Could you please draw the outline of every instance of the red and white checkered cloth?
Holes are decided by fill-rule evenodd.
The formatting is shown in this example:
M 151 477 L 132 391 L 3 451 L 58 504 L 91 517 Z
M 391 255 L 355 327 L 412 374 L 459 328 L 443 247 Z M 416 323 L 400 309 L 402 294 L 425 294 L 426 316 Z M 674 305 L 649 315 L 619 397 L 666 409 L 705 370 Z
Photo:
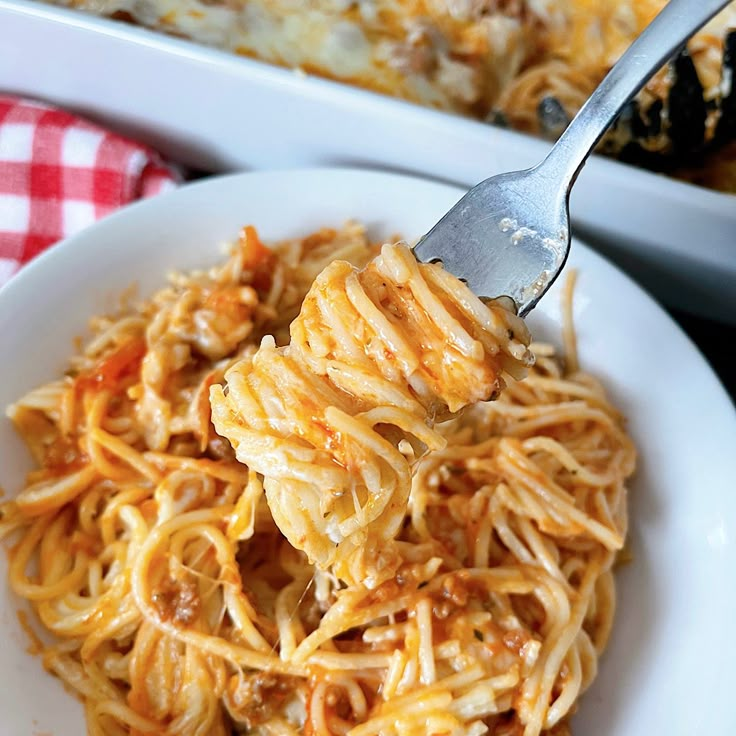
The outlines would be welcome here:
M 114 210 L 135 200 L 174 188 L 181 178 L 175 169 L 164 164 L 156 152 L 145 146 L 99 127 L 67 112 L 36 102 L 0 95 L 0 287 L 26 262 L 57 241 L 74 233 Z

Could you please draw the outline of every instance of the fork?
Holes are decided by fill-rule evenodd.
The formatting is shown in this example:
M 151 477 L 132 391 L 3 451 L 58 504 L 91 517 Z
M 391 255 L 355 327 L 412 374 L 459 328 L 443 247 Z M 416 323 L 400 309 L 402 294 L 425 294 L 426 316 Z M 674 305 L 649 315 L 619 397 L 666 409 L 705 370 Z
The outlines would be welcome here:
M 493 176 L 472 188 L 414 247 L 414 255 L 422 262 L 442 262 L 445 268 L 463 281 L 480 297 L 511 297 L 521 317 L 529 313 L 553 283 L 565 264 L 570 248 L 569 195 L 579 173 L 592 150 L 624 106 L 683 44 L 731 0 L 671 0 L 626 51 L 586 102 L 542 162 L 530 169 Z

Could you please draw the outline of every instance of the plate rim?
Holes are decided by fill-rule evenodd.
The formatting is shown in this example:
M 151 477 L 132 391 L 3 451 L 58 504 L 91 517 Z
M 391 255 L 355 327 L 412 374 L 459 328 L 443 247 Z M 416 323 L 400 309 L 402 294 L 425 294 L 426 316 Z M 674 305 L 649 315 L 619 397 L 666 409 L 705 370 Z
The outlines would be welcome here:
M 0 287 L 0 309 L 6 299 L 18 289 L 22 289 L 26 279 L 37 278 L 35 274 L 62 257 L 69 247 L 75 247 L 78 240 L 90 237 L 89 233 L 99 227 L 113 227 L 120 218 L 127 218 L 131 211 L 137 212 L 157 207 L 158 201 L 178 198 L 183 191 L 195 191 L 222 184 L 237 182 L 242 179 L 279 177 L 286 175 L 308 176 L 329 175 L 385 178 L 429 185 L 452 191 L 459 198 L 468 191 L 467 187 L 412 174 L 355 166 L 309 166 L 305 167 L 277 167 L 266 170 L 240 171 L 209 176 L 185 183 L 172 190 L 130 203 L 89 225 L 79 232 L 64 238 L 37 255 Z M 734 411 L 734 421 L 736 427 L 736 400 L 732 399 L 724 384 L 702 351 L 687 333 L 657 300 L 638 282 L 609 258 L 592 247 L 585 240 L 573 235 L 571 247 L 580 246 L 590 255 L 604 263 L 640 293 L 664 321 L 688 342 L 689 348 L 697 354 L 712 379 L 717 383 L 726 401 Z
M 12 283 L 38 280 L 54 266 L 54 262 L 63 258 L 70 247 L 86 250 L 99 234 L 115 228 L 119 220 L 130 216 L 131 211 L 155 210 L 164 198 L 201 197 L 201 190 L 211 187 L 227 187 L 240 180 L 282 178 L 286 176 L 310 178 L 314 176 L 384 180 L 388 177 L 398 183 L 405 182 L 438 189 L 458 197 L 464 192 L 463 188 L 415 176 L 355 168 L 325 167 L 306 168 L 238 173 L 204 179 L 168 193 L 139 202 L 120 210 L 42 254 L 0 290 L 0 314 L 6 301 L 13 298 Z M 727 392 L 710 365 L 689 337 L 663 308 L 637 283 L 623 271 L 583 242 L 578 240 L 587 257 L 613 271 L 649 305 L 659 324 L 668 325 L 668 334 L 674 335 L 691 354 L 698 366 L 697 379 L 709 378 L 706 386 L 703 380 L 700 390 L 711 394 L 714 390 L 719 398 L 719 416 L 727 419 L 729 431 L 736 443 L 736 411 Z M 88 245 L 73 246 L 74 241 L 86 241 Z M 734 554 L 733 544 L 729 544 L 729 560 Z M 733 522 L 733 514 L 728 514 L 728 521 Z M 613 388 L 606 382 L 607 389 Z M 192 194 L 182 194 L 186 190 Z M 621 617 L 620 611 L 617 620 Z

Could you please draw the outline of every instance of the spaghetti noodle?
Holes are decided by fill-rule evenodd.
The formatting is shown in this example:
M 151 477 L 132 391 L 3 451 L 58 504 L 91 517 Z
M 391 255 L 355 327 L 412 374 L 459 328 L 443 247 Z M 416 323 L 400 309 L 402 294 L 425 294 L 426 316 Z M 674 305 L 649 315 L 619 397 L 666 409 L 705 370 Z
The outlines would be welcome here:
M 248 227 L 222 267 L 173 276 L 169 287 L 120 315 L 94 319 L 92 338 L 62 379 L 30 392 L 8 411 L 39 465 L 15 499 L 1 505 L 0 534 L 16 534 L 8 573 L 13 590 L 28 601 L 54 642 L 43 650 L 44 665 L 83 700 L 90 735 L 192 735 L 246 733 L 375 736 L 398 734 L 565 734 L 580 693 L 591 683 L 610 630 L 615 602 L 612 567 L 626 535 L 626 480 L 634 468 L 635 452 L 600 385 L 546 345 L 535 345 L 536 363 L 521 383 L 511 378 L 496 400 L 457 410 L 495 392 L 501 375 L 524 370 L 526 330 L 499 302 L 484 306 L 438 267 L 417 266 L 403 246 L 385 247 L 378 257 L 359 225 L 265 247 Z M 211 422 L 208 393 L 212 392 L 217 425 L 229 433 L 238 417 L 251 434 L 234 436 L 237 453 L 247 452 L 250 465 L 242 464 Z M 279 452 L 288 447 L 290 468 L 302 468 L 299 496 Z M 293 544 L 290 534 L 305 518 L 311 524 L 303 544 Z M 334 525 L 313 512 L 309 496 L 338 517 Z M 338 554 L 322 556 L 325 539 L 338 533 Z M 390 565 L 380 566 L 380 549 L 390 547 Z M 446 363 L 433 363 L 440 345 L 448 352 Z M 324 500 L 326 488 L 349 491 Z M 369 505 L 389 488 L 377 511 Z

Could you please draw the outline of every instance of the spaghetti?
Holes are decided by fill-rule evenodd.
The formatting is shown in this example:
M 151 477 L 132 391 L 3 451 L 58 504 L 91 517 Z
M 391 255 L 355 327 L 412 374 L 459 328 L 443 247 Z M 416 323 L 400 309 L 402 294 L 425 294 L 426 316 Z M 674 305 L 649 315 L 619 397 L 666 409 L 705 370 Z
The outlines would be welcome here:
M 500 376 L 525 369 L 525 329 L 499 302 L 484 306 L 438 267 L 417 266 L 402 246 L 385 247 L 379 257 L 358 225 L 266 247 L 248 227 L 221 267 L 176 276 L 153 299 L 92 323 L 94 335 L 62 379 L 30 392 L 8 410 L 38 465 L 17 497 L 1 506 L 0 534 L 15 534 L 9 574 L 11 588 L 28 601 L 54 642 L 43 650 L 44 665 L 83 700 L 89 734 L 262 735 L 565 734 L 579 696 L 593 680 L 614 613 L 613 563 L 626 535 L 626 480 L 634 468 L 635 452 L 601 386 L 577 369 L 574 353 L 561 360 L 550 346 L 535 344 L 536 362 L 523 382 L 510 378 L 497 400 L 457 409 L 495 392 Z M 324 488 L 341 488 L 352 475 L 356 478 L 328 509 L 339 518 L 334 525 L 297 505 L 311 494 L 318 509 Z M 247 448 L 249 465 L 241 463 L 210 421 L 210 391 L 219 428 L 233 428 L 237 412 L 251 435 L 234 437 L 239 455 Z M 279 451 L 287 446 L 303 473 L 298 499 Z M 312 521 L 304 544 L 292 544 L 290 524 Z M 356 555 L 362 538 L 370 552 L 390 547 L 390 564 L 382 569 L 379 554 Z M 326 535 L 340 533 L 337 555 L 321 557 Z M 447 364 L 434 364 L 441 333 L 449 337 Z M 364 510 L 387 487 L 391 492 L 377 512 Z
M 504 371 L 520 377 L 532 359 L 525 346 L 529 338 L 523 322 L 499 305 L 486 306 L 465 286 L 436 264 L 418 264 L 406 245 L 384 246 L 380 255 L 360 272 L 344 261 L 335 261 L 317 279 L 291 328 L 291 343 L 279 350 L 272 339 L 265 340 L 256 354 L 232 367 L 225 376 L 227 386 L 212 386 L 211 399 L 215 429 L 230 441 L 239 460 L 265 476 L 265 497 L 279 527 L 294 547 L 304 550 L 323 570 L 331 566 L 342 580 L 373 586 L 394 575 L 402 558 L 392 543 L 405 515 L 411 483 L 410 466 L 397 447 L 413 439 L 412 455 L 420 447 L 436 450 L 445 444 L 430 425 L 471 403 L 499 395 Z

